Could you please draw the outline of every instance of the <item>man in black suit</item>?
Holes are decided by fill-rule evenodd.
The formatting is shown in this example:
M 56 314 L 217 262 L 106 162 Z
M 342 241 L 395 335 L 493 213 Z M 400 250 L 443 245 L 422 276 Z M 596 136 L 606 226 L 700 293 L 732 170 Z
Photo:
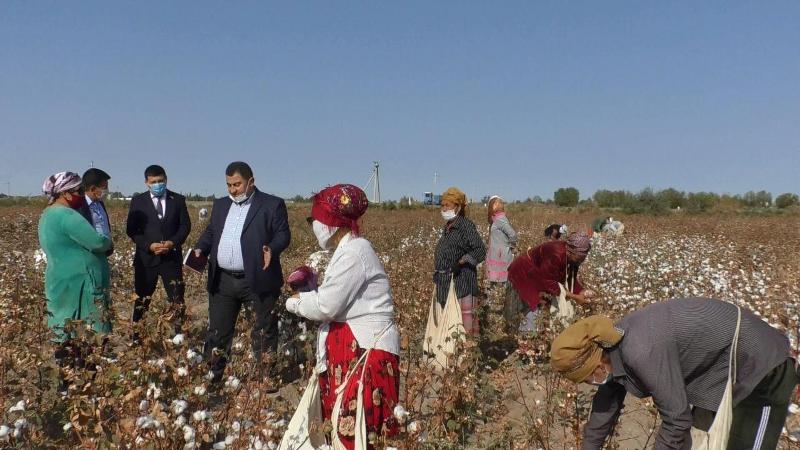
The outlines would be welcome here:
M 185 309 L 181 247 L 190 233 L 191 224 L 184 196 L 166 189 L 167 177 L 163 167 L 151 164 L 145 171 L 145 182 L 149 191 L 134 196 L 130 204 L 127 222 L 127 235 L 135 242 L 134 267 L 134 286 L 137 297 L 134 308 L 132 321 L 139 322 L 149 307 L 151 297 L 155 291 L 160 276 L 169 301 L 172 305 L 176 328 L 181 328 Z
M 102 234 L 111 239 L 110 221 L 107 210 L 104 204 L 103 199 L 106 195 L 108 191 L 108 184 L 110 177 L 105 171 L 95 168 L 90 168 L 82 175 L 82 184 L 85 194 L 85 202 L 78 211 L 94 227 L 97 232 Z M 113 253 L 113 247 L 106 254 L 107 257 Z
M 256 317 L 251 334 L 252 351 L 259 363 L 265 346 L 273 354 L 277 347 L 277 320 L 273 308 L 283 283 L 280 255 L 290 244 L 290 233 L 286 206 L 282 199 L 257 190 L 251 168 L 245 162 L 233 162 L 226 168 L 226 179 L 229 196 L 215 200 L 209 224 L 197 243 L 195 252 L 209 257 L 208 278 L 207 288 L 209 293 L 209 326 L 205 350 L 215 381 L 220 381 L 229 355 L 237 318 L 242 305 L 249 305 Z

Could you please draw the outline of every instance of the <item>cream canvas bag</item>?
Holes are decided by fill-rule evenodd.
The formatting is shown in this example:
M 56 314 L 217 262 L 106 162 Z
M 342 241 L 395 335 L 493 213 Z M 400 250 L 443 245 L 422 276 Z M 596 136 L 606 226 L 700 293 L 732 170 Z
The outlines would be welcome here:
M 465 334 L 460 306 L 455 289 L 454 282 L 451 278 L 447 299 L 443 309 L 435 299 L 435 288 L 430 308 L 423 345 L 423 351 L 429 355 L 429 362 L 436 368 L 447 368 L 451 358 L 459 341 L 463 341 Z
M 736 359 L 741 322 L 741 308 L 737 305 L 737 322 L 729 357 L 729 363 L 728 378 L 720 404 L 714 419 L 708 432 L 693 428 L 691 432 L 693 445 L 692 450 L 726 450 L 728 443 L 733 417 L 733 387 L 736 381 Z
M 554 320 L 558 320 L 565 327 L 571 323 L 575 316 L 575 308 L 571 301 L 567 300 L 566 295 L 567 290 L 560 282 L 559 284 L 560 292 L 555 305 L 551 305 L 550 311 Z
M 326 443 L 322 429 L 323 420 L 317 369 L 314 369 L 305 391 L 302 396 L 299 404 L 289 423 L 279 446 L 279 450 L 313 450 Z

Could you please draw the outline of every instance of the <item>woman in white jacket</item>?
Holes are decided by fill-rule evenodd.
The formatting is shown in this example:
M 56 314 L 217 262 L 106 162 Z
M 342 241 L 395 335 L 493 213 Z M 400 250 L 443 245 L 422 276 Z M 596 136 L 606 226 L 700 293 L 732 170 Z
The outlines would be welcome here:
M 286 307 L 288 311 L 311 320 L 322 322 L 319 332 L 317 348 L 317 361 L 323 417 L 336 425 L 339 440 L 347 449 L 354 449 L 359 380 L 363 379 L 362 405 L 370 449 L 381 435 L 391 435 L 397 432 L 397 424 L 393 417 L 393 410 L 398 401 L 399 387 L 399 332 L 394 322 L 393 302 L 388 279 L 383 266 L 370 243 L 358 234 L 358 220 L 367 209 L 368 201 L 363 191 L 356 186 L 344 184 L 327 188 L 314 196 L 310 221 L 320 246 L 334 252 L 325 271 L 323 284 L 316 290 L 298 293 L 287 300 Z M 338 411 L 334 411 L 338 390 L 341 394 Z

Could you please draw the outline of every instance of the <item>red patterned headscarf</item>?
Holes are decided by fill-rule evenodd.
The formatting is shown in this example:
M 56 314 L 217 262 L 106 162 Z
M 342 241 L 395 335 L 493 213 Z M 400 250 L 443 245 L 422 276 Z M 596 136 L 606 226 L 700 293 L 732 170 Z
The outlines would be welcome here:
M 311 218 L 331 227 L 348 227 L 354 235 L 359 235 L 358 219 L 367 211 L 368 201 L 366 194 L 359 187 L 349 184 L 338 184 L 327 188 L 314 195 L 312 199 L 313 203 L 311 214 Z

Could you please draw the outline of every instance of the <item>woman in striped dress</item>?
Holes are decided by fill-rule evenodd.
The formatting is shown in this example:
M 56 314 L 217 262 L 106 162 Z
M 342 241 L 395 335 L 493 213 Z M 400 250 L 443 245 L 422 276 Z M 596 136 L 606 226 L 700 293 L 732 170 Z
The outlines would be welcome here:
M 453 186 L 442 194 L 441 212 L 445 225 L 435 250 L 434 261 L 435 269 L 433 278 L 436 288 L 437 299 L 440 304 L 445 305 L 451 279 L 455 282 L 455 290 L 460 304 L 465 331 L 472 335 L 478 335 L 479 327 L 476 311 L 478 293 L 477 266 L 486 258 L 486 249 L 474 223 L 466 218 L 466 194 Z

